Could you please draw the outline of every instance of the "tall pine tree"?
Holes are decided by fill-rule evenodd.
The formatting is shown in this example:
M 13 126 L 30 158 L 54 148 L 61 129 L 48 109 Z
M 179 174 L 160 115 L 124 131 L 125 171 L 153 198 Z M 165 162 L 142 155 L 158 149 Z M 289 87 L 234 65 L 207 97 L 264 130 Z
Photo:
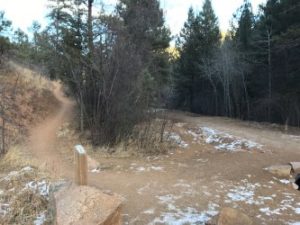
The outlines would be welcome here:
M 188 17 L 186 21 L 178 39 L 177 38 L 176 46 L 179 52 L 180 56 L 176 62 L 175 73 L 175 86 L 176 96 L 175 103 L 177 107 L 187 107 L 190 111 L 194 111 L 194 105 L 195 89 L 196 87 L 195 83 L 197 76 L 197 60 L 199 57 L 199 39 L 197 34 L 200 32 L 200 28 L 199 23 L 196 19 L 194 11 L 192 7 L 188 10 Z
M 189 9 L 188 18 L 177 42 L 177 46 L 179 50 L 180 54 L 177 65 L 176 74 L 176 88 L 179 105 L 188 106 L 189 110 L 193 112 L 197 112 L 206 113 L 214 111 L 214 107 L 217 103 L 216 83 L 214 81 L 213 75 L 210 71 L 208 75 L 207 70 L 211 65 L 217 49 L 220 43 L 220 34 L 217 17 L 215 15 L 210 0 L 205 0 L 202 10 L 196 17 L 192 8 Z M 212 103 L 210 99 L 206 97 L 209 96 L 213 93 L 215 97 Z

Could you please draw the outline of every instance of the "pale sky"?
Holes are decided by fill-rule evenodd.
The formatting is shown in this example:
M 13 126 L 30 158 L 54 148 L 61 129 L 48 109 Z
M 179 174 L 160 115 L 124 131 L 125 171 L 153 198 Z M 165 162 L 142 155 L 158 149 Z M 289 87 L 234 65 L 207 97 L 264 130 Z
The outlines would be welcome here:
M 33 20 L 37 20 L 44 26 L 46 22 L 45 20 L 45 16 L 47 13 L 47 0 L 0 0 L 0 10 L 4 10 L 6 14 L 6 18 L 10 19 L 13 22 L 14 28 L 21 28 L 23 31 L 28 32 L 28 27 L 30 27 Z M 175 35 L 179 33 L 187 17 L 187 13 L 190 6 L 193 6 L 197 12 L 201 10 L 204 0 L 160 0 L 162 9 L 163 7 L 164 9 L 167 27 L 168 25 L 171 30 L 172 34 Z M 220 27 L 222 31 L 226 31 L 229 27 L 229 22 L 232 17 L 232 15 L 236 10 L 243 2 L 243 0 L 212 0 L 213 7 L 217 16 L 218 16 L 219 20 Z M 257 13 L 258 5 L 265 2 L 267 0 L 250 0 L 252 4 L 254 13 Z M 114 5 L 118 0 L 101 0 L 106 4 L 110 5 Z

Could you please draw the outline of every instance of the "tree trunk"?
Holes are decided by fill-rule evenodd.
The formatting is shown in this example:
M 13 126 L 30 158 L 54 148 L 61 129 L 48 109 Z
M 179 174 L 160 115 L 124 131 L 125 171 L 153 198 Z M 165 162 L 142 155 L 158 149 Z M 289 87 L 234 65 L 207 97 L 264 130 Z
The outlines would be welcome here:
M 271 54 L 271 30 L 270 28 L 267 32 L 268 44 L 268 101 L 268 121 L 271 122 L 271 108 L 272 90 L 272 68 L 271 59 L 272 61 Z
M 83 103 L 84 105 L 83 100 L 82 93 L 80 93 L 80 131 L 83 132 L 84 128 L 84 118 L 83 107 Z
M 2 144 L 1 149 L 2 147 L 1 152 L 3 154 L 5 154 L 6 149 L 5 148 L 5 134 L 6 136 L 5 129 L 5 121 L 3 117 L 2 119 Z
M 243 80 L 243 85 L 244 89 L 243 87 L 244 90 L 245 98 L 247 110 L 247 115 L 246 119 L 248 120 L 250 116 L 250 109 L 249 98 L 248 94 L 247 85 L 245 80 L 245 76 L 243 72 L 242 76 Z
M 289 127 L 289 117 L 287 117 L 285 122 L 285 126 L 284 129 L 285 133 L 288 133 Z
M 95 0 L 88 0 L 88 43 L 89 53 L 91 58 L 90 59 L 92 58 L 93 54 L 94 47 L 93 42 L 93 30 L 92 15 L 92 11 L 93 1 Z
M 192 76 L 190 88 L 189 93 L 190 91 L 189 101 L 189 105 L 191 113 L 192 112 L 194 112 L 194 76 Z

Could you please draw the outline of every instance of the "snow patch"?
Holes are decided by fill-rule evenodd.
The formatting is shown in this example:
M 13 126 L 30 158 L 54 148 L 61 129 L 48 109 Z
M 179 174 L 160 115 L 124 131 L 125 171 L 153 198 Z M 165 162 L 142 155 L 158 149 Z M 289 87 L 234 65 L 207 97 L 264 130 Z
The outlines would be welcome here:
M 290 181 L 286 179 L 285 179 L 278 180 L 282 183 L 285 184 L 289 184 L 290 182 Z
M 263 146 L 253 141 L 242 138 L 225 133 L 208 127 L 200 127 L 198 131 L 194 132 L 196 131 L 189 130 L 188 133 L 192 136 L 194 141 L 196 141 L 202 138 L 208 144 L 212 144 L 218 150 L 222 150 L 234 152 L 234 151 L 247 150 L 258 149 L 262 149 Z
M 34 191 L 40 195 L 46 197 L 50 196 L 49 195 L 49 183 L 45 180 L 41 180 L 43 181 L 33 181 L 29 182 L 25 185 L 25 189 L 29 189 Z
M 145 167 L 139 167 L 136 169 L 138 172 L 142 172 L 146 170 Z
M 101 169 L 100 168 L 96 168 L 89 171 L 92 173 L 100 173 L 101 171 Z
M 172 225 L 176 225 L 195 224 L 203 225 L 207 222 L 214 216 L 218 214 L 218 211 L 215 209 L 219 207 L 219 205 L 212 203 L 210 203 L 207 210 L 200 212 L 195 209 L 196 208 L 188 207 L 184 209 L 180 209 L 174 206 L 173 209 L 174 212 L 165 212 L 160 215 L 160 217 L 155 218 L 152 222 L 147 225 L 151 225 L 160 224 Z
M 296 208 L 294 209 L 296 214 L 300 214 L 300 208 Z
M 151 166 L 151 168 L 150 166 L 151 170 L 158 171 L 162 171 L 165 169 L 163 167 L 159 166 Z
M 242 186 L 238 186 L 229 190 L 229 193 L 227 193 L 228 200 L 224 201 L 228 203 L 232 201 L 235 202 L 244 202 L 247 204 L 253 204 L 258 205 L 263 204 L 264 199 L 262 198 L 260 198 L 256 200 L 254 199 L 255 191 L 256 187 L 258 187 L 261 185 L 257 183 L 255 184 L 247 183 L 247 181 L 245 180 L 243 180 L 244 185 Z
M 33 225 L 43 225 L 45 223 L 46 219 L 46 213 L 44 212 L 40 214 L 39 214 L 36 219 L 35 219 L 33 223 L 35 224 Z
M 182 139 L 179 134 L 178 134 L 174 132 L 165 132 L 164 135 L 167 141 L 169 141 L 176 144 L 177 145 L 182 148 L 188 148 L 189 146 L 189 144 L 188 144 L 184 141 Z
M 276 215 L 281 215 L 280 211 L 282 210 L 279 208 L 272 210 L 268 207 L 264 208 L 259 209 L 259 211 L 267 215 L 267 216 Z
M 137 164 L 133 163 L 132 163 L 129 169 L 132 170 L 136 171 L 137 172 L 149 172 L 151 171 L 162 172 L 164 171 L 164 167 L 160 166 L 147 165 L 145 166 L 138 166 Z
M 150 215 L 155 213 L 155 209 L 153 208 L 149 209 L 146 210 L 142 212 L 145 214 L 149 214 Z
M 178 183 L 172 186 L 177 187 L 188 188 L 192 187 L 188 184 L 184 183 Z

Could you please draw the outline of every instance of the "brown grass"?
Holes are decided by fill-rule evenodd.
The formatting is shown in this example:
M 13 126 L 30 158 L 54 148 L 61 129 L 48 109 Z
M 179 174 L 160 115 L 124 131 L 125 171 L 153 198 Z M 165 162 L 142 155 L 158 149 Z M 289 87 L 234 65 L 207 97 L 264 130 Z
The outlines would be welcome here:
M 31 70 L 22 67 L 12 62 L 10 62 L 0 69 L 0 106 L 4 111 L 4 116 L 0 114 L 0 122 L 2 126 L 3 117 L 7 123 L 5 124 L 6 134 L 5 140 L 6 146 L 6 151 L 11 146 L 19 142 L 24 137 L 25 137 L 29 127 L 37 123 L 42 119 L 46 117 L 53 112 L 58 103 L 51 90 L 52 86 L 49 80 L 41 75 Z
M 50 184 L 47 175 L 41 173 L 36 169 L 32 167 L 27 167 L 25 168 L 11 172 L 5 176 L 0 179 L 0 189 L 2 190 L 2 194 L 0 196 L 0 205 L 5 205 L 6 207 L 0 216 L 0 224 L 19 224 L 26 225 L 33 224 L 33 221 L 42 213 L 46 212 L 48 208 L 49 203 L 49 199 L 46 195 L 42 195 L 37 189 L 28 188 L 29 182 L 33 182 L 46 181 L 48 186 Z
M 26 152 L 25 148 L 19 145 L 14 145 L 9 149 L 7 155 L 6 153 L 0 161 L 0 171 L 5 172 L 7 172 L 13 170 L 18 170 L 24 167 L 29 166 L 33 166 L 37 165 L 36 161 L 27 153 Z

